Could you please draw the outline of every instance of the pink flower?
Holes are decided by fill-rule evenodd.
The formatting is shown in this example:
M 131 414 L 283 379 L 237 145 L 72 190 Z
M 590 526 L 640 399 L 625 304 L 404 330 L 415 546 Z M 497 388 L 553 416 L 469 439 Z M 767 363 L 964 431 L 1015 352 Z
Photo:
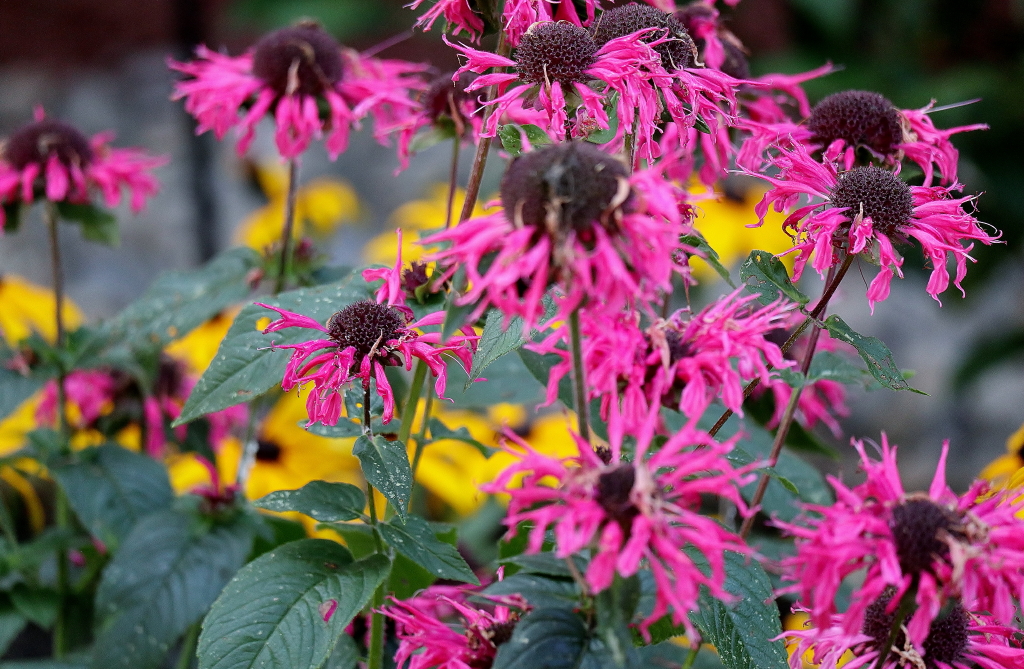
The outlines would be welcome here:
M 65 377 L 64 389 L 68 403 L 77 407 L 78 418 L 71 427 L 82 429 L 91 425 L 101 416 L 110 411 L 117 388 L 116 380 L 109 372 L 97 370 L 74 370 Z M 42 424 L 57 425 L 57 385 L 55 381 L 50 381 L 44 387 L 41 400 L 36 410 L 35 419 Z
M 392 598 L 392 603 L 380 611 L 395 621 L 399 647 L 394 659 L 395 665 L 401 669 L 471 669 L 491 666 L 499 646 L 509 640 L 526 604 L 519 600 L 503 600 L 486 609 L 465 602 L 466 590 L 435 586 L 427 589 L 408 601 L 402 601 Z M 457 618 L 454 627 L 441 620 L 441 616 Z
M 276 126 L 275 142 L 283 158 L 292 159 L 302 153 L 313 139 L 327 133 L 325 148 L 333 160 L 347 148 L 349 131 L 368 115 L 372 115 L 376 125 L 375 136 L 385 142 L 387 134 L 405 125 L 414 105 L 411 92 L 423 87 L 418 75 L 425 67 L 401 61 L 374 59 L 340 47 L 333 38 L 315 23 L 300 23 L 268 34 L 246 53 L 237 57 L 220 54 L 202 46 L 197 49 L 197 59 L 188 63 L 168 62 L 169 66 L 189 77 L 175 84 L 174 99 L 186 98 L 185 109 L 198 120 L 197 133 L 213 130 L 219 140 L 233 127 L 239 130 L 238 152 L 244 155 L 252 141 L 257 124 L 266 114 L 273 114 Z
M 426 243 L 451 245 L 432 254 L 431 259 L 451 264 L 448 274 L 465 267 L 470 286 L 460 303 L 478 305 L 474 313 L 478 316 L 491 304 L 510 316 L 522 316 L 527 328 L 535 325 L 545 310 L 541 299 L 551 284 L 559 285 L 558 312 L 562 318 L 581 305 L 614 311 L 623 306 L 657 299 L 660 291 L 669 291 L 673 272 L 682 270 L 672 255 L 682 247 L 679 238 L 689 227 L 689 209 L 680 204 L 681 190 L 662 178 L 657 168 L 629 174 L 623 163 L 589 143 L 576 142 L 547 146 L 519 157 L 511 164 L 501 183 L 502 211 L 471 219 L 429 238 Z
M 590 396 L 602 399 L 602 417 L 609 421 L 610 432 L 630 432 L 645 420 L 651 410 L 662 405 L 677 409 L 691 419 L 697 420 L 716 398 L 728 408 L 742 415 L 743 385 L 756 377 L 769 384 L 769 365 L 779 368 L 792 366 L 769 336 L 788 321 L 792 306 L 779 303 L 762 307 L 753 304 L 754 296 L 741 294 L 741 288 L 693 315 L 680 311 L 641 330 L 635 313 L 606 314 L 582 311 L 581 320 L 583 356 Z M 550 370 L 547 401 L 555 400 L 560 379 L 571 371 L 571 359 L 567 350 L 554 344 L 567 337 L 566 327 L 562 327 L 544 340 L 528 347 L 539 352 L 560 354 L 564 359 Z
M 733 444 L 721 444 L 689 424 L 658 448 L 650 448 L 658 409 L 649 412 L 647 421 L 632 433 L 637 443 L 633 462 L 621 460 L 621 443 L 613 438 L 611 452 L 595 453 L 591 445 L 577 438 L 580 456 L 561 460 L 539 453 L 511 433 L 506 436 L 517 445 L 507 449 L 522 458 L 482 489 L 511 496 L 505 523 L 513 535 L 521 522 L 530 523 L 527 552 L 539 552 L 551 528 L 555 541 L 555 555 L 564 558 L 589 548 L 593 553 L 584 577 L 593 593 L 609 588 L 616 574 L 629 577 L 644 567 L 651 569 L 656 585 L 656 600 L 651 614 L 641 624 L 642 631 L 668 612 L 675 624 L 683 624 L 693 640 L 698 637 L 687 615 L 696 607 L 700 586 L 706 586 L 714 596 L 730 598 L 724 587 L 723 551 L 748 552 L 743 541 L 715 520 L 698 512 L 703 495 L 718 495 L 745 509 L 737 488 L 749 480 L 744 471 L 734 470 L 725 456 Z M 705 556 L 711 571 L 704 574 L 683 548 L 693 547 Z
M 438 0 L 417 20 L 416 25 L 424 30 L 430 30 L 437 19 L 443 17 L 447 29 L 452 29 L 452 34 L 457 36 L 461 32 L 465 32 L 476 41 L 483 33 L 485 25 L 482 17 L 473 10 L 470 5 L 470 0 Z M 407 7 L 416 10 L 423 4 L 424 0 L 413 0 Z
M 415 112 L 408 115 L 405 120 L 406 124 L 398 132 L 398 155 L 400 163 L 399 170 L 405 170 L 408 166 L 414 140 L 421 130 L 432 126 L 436 129 L 454 133 L 453 141 L 475 140 L 481 130 L 482 118 L 477 112 L 477 104 L 473 96 L 467 92 L 466 87 L 475 77 L 470 78 L 464 77 L 458 82 L 453 81 L 454 72 L 449 72 L 433 78 L 425 89 L 417 96 Z
M 979 611 L 987 611 L 1001 624 L 1012 625 L 1016 611 L 1015 601 L 1024 596 L 1024 522 L 1015 516 L 1024 508 L 1024 501 L 1011 501 L 988 490 L 987 483 L 977 482 L 965 495 L 957 496 L 946 484 L 944 472 L 949 443 L 944 443 L 936 474 L 927 493 L 905 493 L 896 467 L 896 449 L 890 447 L 883 433 L 879 461 L 869 459 L 862 442 L 853 441 L 866 475 L 865 482 L 851 489 L 830 477 L 838 501 L 833 506 L 805 505 L 805 516 L 791 524 L 776 521 L 778 526 L 796 538 L 796 555 L 782 561 L 786 579 L 794 583 L 790 590 L 798 592 L 815 626 L 824 629 L 833 626 L 836 611 L 835 596 L 843 579 L 856 572 L 863 579 L 841 623 L 844 634 L 855 634 L 863 628 L 872 604 L 892 588 L 896 602 L 907 599 L 916 605 L 906 622 L 907 636 L 916 647 L 924 642 L 934 621 L 951 601 L 959 600 Z
M 417 328 L 441 325 L 446 314 L 442 311 L 432 313 L 414 322 L 411 310 L 404 306 L 404 294 L 401 287 L 401 255 L 393 269 L 368 269 L 363 272 L 367 281 L 385 279 L 375 300 L 365 300 L 351 304 L 332 316 L 325 327 L 311 318 L 262 303 L 256 304 L 277 312 L 280 317 L 265 328 L 264 334 L 291 327 L 322 331 L 328 337 L 297 344 L 272 345 L 272 347 L 293 350 L 282 381 L 283 391 L 312 382 L 313 388 L 306 399 L 310 424 L 336 425 L 340 418 L 343 401 L 341 388 L 357 378 L 367 390 L 374 380 L 377 394 L 384 400 L 383 423 L 388 423 L 393 415 L 395 404 L 394 394 L 385 374 L 385 367 L 404 364 L 411 370 L 413 357 L 422 360 L 436 377 L 435 389 L 439 397 L 443 397 L 446 384 L 446 363 L 444 354 L 450 353 L 460 360 L 466 369 L 470 367 L 477 337 L 468 327 L 462 335 L 451 337 L 445 345 L 440 345 L 441 332 L 418 333 Z
M 578 26 L 590 26 L 595 18 L 595 11 L 601 8 L 601 0 L 584 0 L 585 17 L 580 18 L 573 0 L 509 0 L 505 3 L 503 16 L 505 33 L 510 44 L 514 47 L 519 45 L 523 37 L 536 22 L 563 21 Z
M 894 173 L 877 166 L 857 167 L 841 173 L 832 162 L 817 163 L 804 145 L 796 145 L 792 151 L 782 152 L 773 162 L 779 169 L 777 176 L 746 172 L 769 182 L 773 186 L 755 208 L 762 222 L 770 204 L 779 212 L 792 210 L 784 225 L 794 235 L 796 258 L 793 278 L 799 278 L 808 259 L 820 275 L 840 261 L 842 253 L 865 254 L 870 261 L 881 267 L 866 292 L 871 306 L 888 298 L 892 276 L 902 274 L 903 257 L 896 251 L 896 245 L 916 239 L 933 266 L 926 291 L 936 299 L 947 289 L 950 281 L 946 260 L 955 260 L 956 272 L 953 283 L 961 290 L 974 240 L 987 245 L 997 242 L 997 236 L 986 233 L 977 219 L 963 207 L 974 202 L 975 196 L 953 197 L 952 193 L 960 188 L 959 183 L 949 187 L 909 186 Z
M 1004 669 L 1024 666 L 1024 649 L 1020 648 L 1019 632 L 1015 627 L 1000 625 L 986 614 L 969 610 L 955 601 L 946 612 L 932 622 L 924 640 L 919 643 L 909 643 L 905 630 L 899 631 L 882 664 L 881 669 L 900 669 L 912 667 L 923 669 Z M 854 632 L 848 632 L 843 613 L 833 616 L 826 627 L 787 631 L 785 636 L 797 640 L 796 650 L 790 654 L 790 666 L 794 669 L 802 669 L 804 654 L 813 650 L 813 663 L 823 669 L 853 669 L 876 667 L 881 650 L 888 643 L 895 618 L 893 592 L 889 590 L 868 606 L 863 628 Z
M 139 149 L 116 149 L 108 146 L 114 135 L 109 132 L 97 134 L 90 140 L 70 124 L 46 118 L 39 106 L 35 113 L 35 121 L 19 129 L 6 140 L 0 154 L 0 204 L 31 203 L 37 198 L 74 204 L 89 204 L 92 200 L 91 190 L 99 190 L 107 207 L 115 207 L 120 203 L 123 188 L 129 192 L 132 211 L 137 213 L 143 209 L 147 199 L 157 192 L 158 184 L 149 171 L 167 162 L 167 158 L 149 156 Z M 8 221 L 0 209 L 0 226 L 5 230 L 16 225 L 16 221 Z
M 822 151 L 826 161 L 839 162 L 847 171 L 866 160 L 874 160 L 889 166 L 897 165 L 905 156 L 919 165 L 925 174 L 924 186 L 931 186 L 937 166 L 942 185 L 957 183 L 958 153 L 948 139 L 955 133 L 988 128 L 985 124 L 962 126 L 946 130 L 937 130 L 927 115 L 935 101 L 920 110 L 900 110 L 882 95 L 866 91 L 850 90 L 827 96 L 808 112 L 800 110 L 807 120 L 797 123 L 770 113 L 761 118 L 745 121 L 740 125 L 749 135 L 740 151 L 740 166 L 755 173 L 765 165 L 767 151 L 777 145 L 782 149 L 792 151 L 798 146 L 806 147 L 808 152 Z

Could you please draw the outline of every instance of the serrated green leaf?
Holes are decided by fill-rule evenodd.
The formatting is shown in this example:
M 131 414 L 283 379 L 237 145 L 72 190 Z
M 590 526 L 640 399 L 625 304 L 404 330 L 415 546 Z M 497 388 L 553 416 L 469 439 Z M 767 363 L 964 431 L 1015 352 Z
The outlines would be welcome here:
M 489 457 L 497 450 L 474 439 L 467 428 L 463 426 L 453 430 L 445 425 L 438 418 L 433 417 L 429 418 L 430 436 L 431 441 L 450 440 L 454 440 L 463 442 L 473 446 L 485 457 Z
M 882 386 L 895 390 L 907 390 L 920 394 L 924 393 L 909 386 L 900 369 L 896 366 L 891 352 L 885 344 L 879 339 L 859 334 L 847 325 L 840 316 L 834 314 L 826 319 L 823 324 L 832 338 L 848 343 L 856 349 L 867 365 L 868 371 Z
M 788 669 L 788 657 L 783 640 L 769 641 L 782 633 L 779 611 L 775 603 L 770 581 L 760 564 L 751 558 L 732 552 L 726 552 L 724 557 L 726 574 L 725 589 L 735 597 L 735 601 L 727 604 L 711 596 L 705 586 L 701 586 L 698 610 L 690 613 L 690 620 L 700 629 L 705 641 L 714 645 L 724 665 L 730 669 Z M 709 568 L 706 558 L 692 547 L 685 552 L 709 574 Z
M 466 389 L 480 377 L 484 369 L 500 357 L 520 347 L 526 341 L 523 335 L 523 323 L 521 318 L 512 319 L 505 328 L 505 316 L 499 309 L 491 309 L 487 312 L 483 330 L 474 355 L 471 367 L 471 373 L 466 383 Z
M 385 496 L 393 506 L 399 517 L 405 520 L 407 516 L 407 509 L 412 486 L 412 473 L 405 444 L 399 441 L 389 441 L 380 436 L 369 437 L 361 436 L 356 441 L 352 452 L 360 461 L 364 478 Z
M 580 605 L 580 594 L 576 583 L 570 578 L 554 578 L 535 573 L 521 572 L 492 583 L 482 593 L 489 596 L 520 595 L 534 608 L 561 608 L 572 609 Z
M 417 516 L 409 516 L 405 521 L 394 519 L 388 523 L 380 524 L 378 528 L 385 541 L 398 552 L 422 567 L 435 578 L 448 579 L 479 585 L 478 579 L 454 546 L 439 540 L 426 522 Z
M 112 247 L 118 247 L 120 240 L 120 235 L 116 217 L 110 212 L 90 203 L 80 204 L 74 204 L 66 202 L 58 202 L 56 206 L 60 217 L 66 221 L 80 224 L 83 238 Z
M 244 299 L 251 292 L 246 276 L 260 264 L 260 256 L 249 248 L 235 248 L 219 255 L 198 270 L 168 272 L 159 276 L 141 297 L 100 327 L 99 336 L 114 342 L 115 346 L 137 348 L 141 346 L 162 347 L 175 339 L 185 335 L 226 308 Z M 104 355 L 114 355 L 118 351 L 106 351 Z
M 524 134 L 533 148 L 551 144 L 552 140 L 541 127 L 531 124 L 514 124 L 499 125 L 498 136 L 504 149 L 513 157 L 517 157 L 522 154 L 525 149 L 522 139 Z
M 311 482 L 296 490 L 275 491 L 253 502 L 254 506 L 276 512 L 297 511 L 322 522 L 330 522 L 354 520 L 360 518 L 366 503 L 365 495 L 361 489 L 351 484 L 322 481 L 317 480 Z
M 167 473 L 162 464 L 146 456 L 112 444 L 77 452 L 74 461 L 55 466 L 51 471 L 67 495 L 73 510 L 92 535 L 114 549 L 124 540 L 139 521 L 147 515 L 168 508 L 175 497 Z
M 731 277 L 729 270 L 721 263 L 719 254 L 711 247 L 703 236 L 699 233 L 682 236 L 680 240 L 683 244 L 691 246 L 700 251 L 703 255 L 697 257 L 701 260 L 705 262 L 713 269 L 732 287 L 736 287 Z
M 342 634 L 338 640 L 338 642 L 330 656 L 325 664 L 323 669 L 356 669 L 358 663 L 360 659 L 360 653 L 359 648 L 353 638 L 347 634 Z
M 350 553 L 338 543 L 320 539 L 306 539 L 285 545 L 256 559 L 237 573 L 218 598 L 204 621 L 198 647 L 199 669 L 272 669 L 319 668 L 327 662 L 350 621 L 367 602 L 388 573 L 390 565 L 386 557 L 378 554 L 354 563 Z
M 785 266 L 779 259 L 769 252 L 760 250 L 753 250 L 745 262 L 741 265 L 740 272 L 741 279 L 762 304 L 770 304 L 784 297 L 803 306 L 810 299 L 795 287 L 791 281 Z
M 588 650 L 590 639 L 586 625 L 572 610 L 560 608 L 534 609 L 518 622 L 510 640 L 499 647 L 491 669 L 566 669 L 580 666 Z
M 237 570 L 243 565 L 252 545 L 253 537 L 251 526 L 240 522 L 224 525 L 214 525 L 195 514 L 179 510 L 170 510 L 149 515 L 135 527 L 105 570 L 96 595 L 96 611 L 100 620 L 91 665 L 95 669 L 144 669 L 159 666 L 168 651 L 187 628 L 201 618 Z
M 323 336 L 322 332 L 301 328 L 290 328 L 264 336 L 256 326 L 261 319 L 277 317 L 274 312 L 251 303 L 243 308 L 231 326 L 209 367 L 194 387 L 180 415 L 171 426 L 178 426 L 201 416 L 253 399 L 280 383 L 290 354 L 289 350 L 269 348 L 271 344 L 299 343 Z M 266 303 L 308 316 L 324 324 L 337 311 L 352 303 L 372 297 L 373 291 L 358 273 L 354 273 L 337 283 L 285 292 L 274 298 L 267 298 Z

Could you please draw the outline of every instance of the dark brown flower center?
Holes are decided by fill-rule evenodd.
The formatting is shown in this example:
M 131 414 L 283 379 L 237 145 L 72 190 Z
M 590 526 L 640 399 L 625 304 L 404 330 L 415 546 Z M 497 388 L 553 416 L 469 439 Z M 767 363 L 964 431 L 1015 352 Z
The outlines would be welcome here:
M 670 327 L 665 329 L 664 333 L 669 352 L 670 360 L 671 365 L 692 354 L 692 349 L 689 343 L 683 339 L 682 332 Z
M 402 312 L 385 304 L 379 304 L 371 300 L 366 300 L 349 305 L 333 315 L 328 322 L 329 337 L 343 350 L 350 346 L 355 348 L 356 353 L 354 365 L 358 366 L 364 358 L 370 354 L 371 350 L 376 350 L 375 357 L 387 357 L 391 351 L 384 346 L 390 340 L 400 338 L 406 324 L 406 317 Z
M 511 639 L 519 618 L 516 613 L 510 613 L 510 619 L 502 622 L 494 621 L 489 625 L 481 627 L 472 626 L 466 631 L 467 645 L 470 656 L 463 658 L 471 669 L 491 669 L 498 647 L 507 642 Z
M 338 43 L 318 25 L 313 23 L 304 23 L 299 25 L 274 31 L 263 37 L 255 46 L 253 61 L 253 73 L 279 94 L 298 93 L 308 95 L 318 95 L 338 82 L 342 78 L 343 66 Z
M 428 117 L 432 122 L 436 123 L 443 119 L 455 120 L 457 116 L 461 122 L 461 105 L 471 99 L 471 94 L 467 93 L 465 89 L 476 77 L 471 74 L 463 74 L 457 82 L 451 80 L 455 72 L 448 72 L 432 79 L 427 89 L 420 94 L 419 99 Z
M 935 560 L 949 558 L 949 549 L 945 539 L 950 536 L 963 536 L 960 520 L 950 511 L 927 499 L 911 499 L 893 508 L 890 526 L 902 572 L 916 576 L 925 571 L 931 571 Z
M 587 29 L 564 21 L 535 23 L 523 36 L 514 54 L 520 79 L 531 84 L 544 84 L 557 81 L 564 87 L 576 82 L 584 83 L 591 78 L 586 72 L 594 63 L 597 46 Z
M 610 519 L 618 523 L 626 536 L 630 532 L 633 520 L 639 515 L 639 511 L 631 500 L 631 493 L 635 483 L 636 472 L 632 464 L 624 463 L 599 475 L 597 483 L 596 500 L 605 511 Z
M 961 660 L 968 644 L 968 628 L 969 620 L 966 610 L 958 603 L 954 603 L 949 610 L 933 621 L 928 636 L 923 644 L 923 659 L 925 669 L 937 669 L 950 666 Z M 863 632 L 874 640 L 873 646 L 881 651 L 888 642 L 895 619 L 895 611 L 887 614 L 886 609 L 895 593 L 891 588 L 875 602 L 868 607 L 866 611 Z M 906 644 L 906 635 L 901 629 L 896 635 L 893 645 L 896 649 L 903 650 Z M 888 660 L 899 659 L 890 648 Z
M 674 16 L 649 5 L 632 2 L 603 12 L 594 25 L 594 40 L 599 47 L 612 40 L 649 28 L 657 28 L 641 38 L 643 42 L 650 43 L 667 37 L 669 41 L 659 44 L 654 47 L 661 57 L 664 68 L 670 72 L 694 66 L 698 54 L 695 44 L 681 21 Z
M 856 167 L 841 175 L 832 191 L 830 201 L 834 207 L 849 207 L 848 215 L 852 220 L 859 215 L 872 218 L 874 229 L 888 236 L 892 236 L 909 222 L 913 212 L 912 194 L 908 185 L 891 172 L 876 166 Z
M 278 444 L 272 441 L 262 439 L 257 441 L 258 447 L 255 456 L 255 460 L 262 462 L 276 462 L 281 459 L 282 449 Z
M 840 138 L 851 146 L 864 146 L 883 156 L 895 153 L 904 136 L 899 112 L 889 100 L 880 94 L 864 91 L 851 90 L 833 94 L 820 101 L 813 109 L 806 126 L 814 133 L 815 141 L 826 147 Z
M 500 194 L 507 217 L 517 225 L 531 226 L 554 233 L 586 232 L 597 222 L 612 230 L 615 226 L 614 218 L 628 196 L 627 186 L 628 172 L 624 165 L 592 144 L 584 142 L 571 142 L 547 146 L 519 157 L 509 167 L 502 180 Z
M 74 166 L 85 167 L 92 161 L 94 155 L 88 139 L 79 131 L 69 124 L 54 120 L 45 119 L 24 126 L 10 136 L 3 150 L 3 155 L 9 163 L 19 170 L 31 163 L 45 164 L 54 155 L 66 167 Z

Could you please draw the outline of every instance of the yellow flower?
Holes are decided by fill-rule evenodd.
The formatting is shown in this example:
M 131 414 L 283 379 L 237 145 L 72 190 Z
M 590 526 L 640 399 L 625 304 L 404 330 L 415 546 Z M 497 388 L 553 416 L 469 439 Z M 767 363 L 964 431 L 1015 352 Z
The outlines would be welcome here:
M 1024 433 L 1024 424 L 1016 432 L 1009 437 L 1006 443 L 1007 453 L 997 458 L 986 466 L 979 474 L 979 478 L 989 481 L 994 488 L 1013 487 L 1020 487 L 1024 482 Z
M 748 188 L 740 199 L 734 195 L 718 191 L 711 193 L 707 187 L 695 183 L 689 190 L 697 198 L 712 196 L 708 199 L 698 199 L 696 205 L 699 210 L 694 224 L 714 250 L 719 254 L 721 263 L 728 269 L 747 257 L 752 250 L 759 249 L 776 254 L 787 250 L 793 246 L 791 238 L 781 229 L 785 216 L 772 210 L 766 215 L 764 225 L 754 228 L 746 227 L 759 221 L 753 209 L 765 191 L 756 187 Z M 691 266 L 697 278 L 702 280 L 713 279 L 718 274 L 701 258 L 694 258 Z M 793 255 L 787 255 L 781 259 L 792 271 Z
M 13 344 L 25 338 L 35 331 L 49 341 L 54 341 L 56 337 L 55 308 L 55 299 L 52 290 L 35 285 L 15 275 L 2 275 L 0 279 L 0 326 L 0 335 L 9 343 Z M 65 297 L 62 312 L 65 327 L 70 330 L 79 327 L 83 320 L 82 313 L 75 304 Z
M 448 192 L 448 184 L 436 184 L 431 189 L 427 198 L 412 201 L 402 205 L 394 211 L 390 219 L 392 226 L 402 228 L 404 237 L 403 262 L 409 263 L 420 259 L 425 253 L 423 248 L 414 242 L 418 242 L 422 231 L 444 229 Z M 370 264 L 378 264 L 393 265 L 396 259 L 395 234 L 390 230 L 371 239 L 364 247 L 363 254 L 365 261 Z M 465 201 L 465 190 L 457 189 L 454 199 L 452 210 L 453 223 L 458 219 Z M 478 199 L 471 216 L 480 216 L 489 212 Z
M 232 308 L 218 314 L 183 337 L 171 343 L 165 350 L 169 355 L 185 362 L 189 366 L 189 371 L 198 376 L 204 372 L 214 357 L 222 341 L 239 310 L 238 308 Z
M 297 192 L 293 237 L 297 239 L 306 236 L 325 237 L 336 229 L 341 223 L 354 220 L 359 214 L 358 199 L 354 190 L 348 183 L 336 178 L 318 178 L 300 187 Z M 277 164 L 257 166 L 256 175 L 262 190 L 269 200 L 268 204 L 252 213 L 236 231 L 236 240 L 259 251 L 278 241 L 281 236 L 287 196 L 287 169 Z

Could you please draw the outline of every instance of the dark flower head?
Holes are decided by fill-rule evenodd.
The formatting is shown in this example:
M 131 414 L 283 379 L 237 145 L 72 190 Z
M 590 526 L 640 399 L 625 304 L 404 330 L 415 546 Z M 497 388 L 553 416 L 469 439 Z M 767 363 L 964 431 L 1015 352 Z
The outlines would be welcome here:
M 598 46 L 586 29 L 564 21 L 536 23 L 523 36 L 513 55 L 520 79 L 528 83 L 544 85 L 556 81 L 566 87 L 575 82 L 583 83 L 592 78 L 585 73 L 595 62 Z
M 848 207 L 850 219 L 870 217 L 875 230 L 888 236 L 894 236 L 909 223 L 913 212 L 913 197 L 909 186 L 892 172 L 876 166 L 868 166 L 855 168 L 839 175 L 837 183 L 832 190 L 830 201 L 834 207 Z
M 947 612 L 933 621 L 928 635 L 923 644 L 923 653 L 919 656 L 923 663 L 919 666 L 925 669 L 944 669 L 962 661 L 969 642 L 969 616 L 960 603 L 953 603 Z M 863 633 L 872 638 L 871 643 L 877 652 L 881 652 L 889 642 L 891 632 L 895 619 L 895 611 L 887 611 L 896 590 L 889 589 L 866 609 Z M 899 630 L 891 647 L 902 650 L 908 647 L 905 631 Z M 899 659 L 891 648 L 887 659 L 894 661 Z
M 884 96 L 872 92 L 852 90 L 833 94 L 820 101 L 813 109 L 807 121 L 808 128 L 813 134 L 815 141 L 826 147 L 841 139 L 849 146 L 864 146 L 882 157 L 897 153 L 904 136 L 903 125 L 899 110 Z
M 464 123 L 463 114 L 461 110 L 462 105 L 472 100 L 472 95 L 466 91 L 466 87 L 476 79 L 475 75 L 464 75 L 457 82 L 452 80 L 454 73 L 450 71 L 433 78 L 426 89 L 420 93 L 419 100 L 428 118 L 435 124 L 443 119 L 459 120 Z
M 561 236 L 573 230 L 579 233 L 589 230 L 597 220 L 608 229 L 614 229 L 616 217 L 629 196 L 628 171 L 622 163 L 586 141 L 551 145 L 520 156 L 510 166 L 502 180 L 500 192 L 502 204 L 507 216 L 517 227 L 530 226 Z
M 675 71 L 694 66 L 697 58 L 697 48 L 682 22 L 674 16 L 649 5 L 632 2 L 603 12 L 596 22 L 593 31 L 595 42 L 600 46 L 616 38 L 622 37 L 649 28 L 657 29 L 644 36 L 643 41 L 649 43 L 666 38 L 669 40 L 653 47 L 662 56 L 662 63 L 666 70 Z
M 919 574 L 925 571 L 932 571 L 936 559 L 949 560 L 949 547 L 946 539 L 953 537 L 965 538 L 961 521 L 949 510 L 926 498 L 910 499 L 894 508 L 892 512 L 891 529 L 897 557 L 902 570 L 909 574 Z
M 285 28 L 269 33 L 256 43 L 253 56 L 253 73 L 280 95 L 299 93 L 307 95 L 318 95 L 331 88 L 342 79 L 343 67 L 339 44 L 315 22 L 305 22 L 292 27 Z
M 45 118 L 24 126 L 8 138 L 3 150 L 3 156 L 14 168 L 21 170 L 31 163 L 44 164 L 54 155 L 66 168 L 87 166 L 93 159 L 93 151 L 89 141 L 82 133 L 72 126 L 63 122 Z
M 327 324 L 328 336 L 343 350 L 352 346 L 355 350 L 355 364 L 359 365 L 373 351 L 375 357 L 388 358 L 391 350 L 385 346 L 386 342 L 401 338 L 406 331 L 407 318 L 401 311 L 384 303 L 378 303 L 372 300 L 365 300 L 351 304 L 332 316 Z

